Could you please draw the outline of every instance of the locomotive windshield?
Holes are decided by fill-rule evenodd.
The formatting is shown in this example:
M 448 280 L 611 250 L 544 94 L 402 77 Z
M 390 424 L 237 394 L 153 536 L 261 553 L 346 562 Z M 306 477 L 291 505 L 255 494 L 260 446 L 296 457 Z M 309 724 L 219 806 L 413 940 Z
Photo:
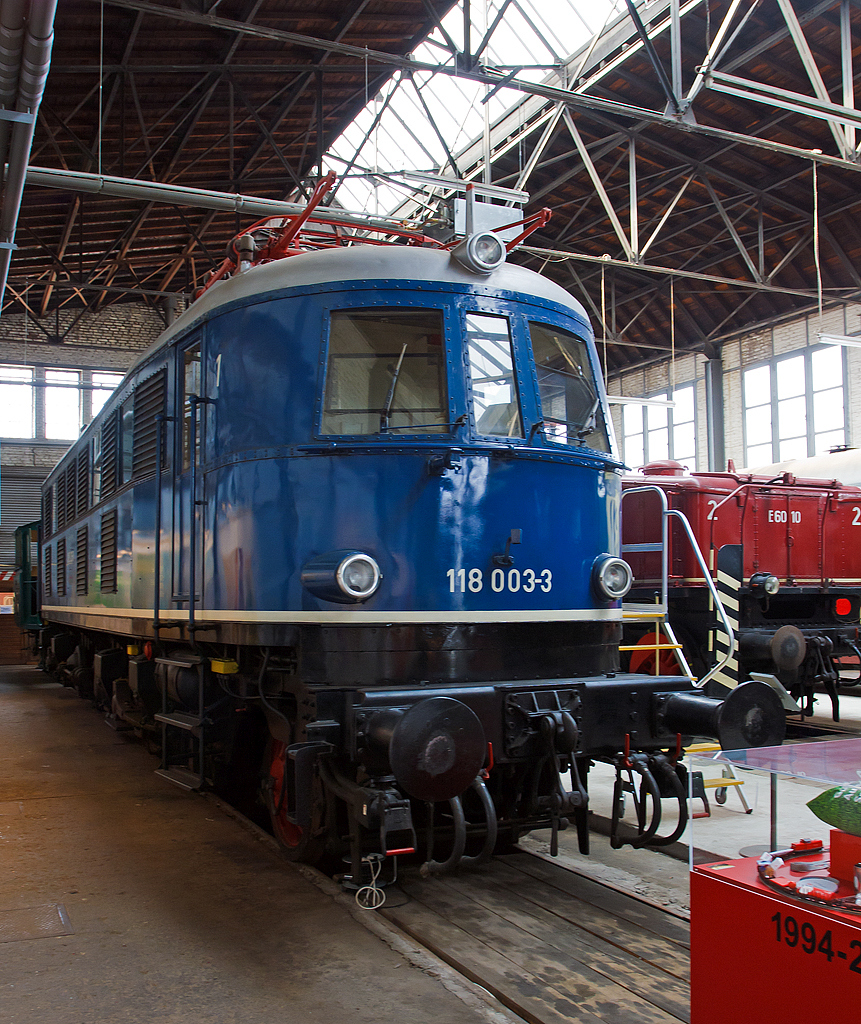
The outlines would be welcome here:
M 538 382 L 542 413 L 547 439 L 564 444 L 585 444 L 600 451 L 609 452 L 610 448 L 607 430 L 585 342 L 576 336 L 558 327 L 531 321 L 529 327 Z
M 479 434 L 519 438 L 524 438 L 522 419 L 514 380 L 513 361 L 509 322 L 505 317 L 473 313 L 466 316 L 466 338 L 471 387 L 476 429 Z
M 321 433 L 333 435 L 367 435 L 407 430 L 430 433 L 447 432 L 449 428 L 445 390 L 442 311 L 434 309 L 401 309 L 376 308 L 334 311 L 330 317 L 329 350 Z

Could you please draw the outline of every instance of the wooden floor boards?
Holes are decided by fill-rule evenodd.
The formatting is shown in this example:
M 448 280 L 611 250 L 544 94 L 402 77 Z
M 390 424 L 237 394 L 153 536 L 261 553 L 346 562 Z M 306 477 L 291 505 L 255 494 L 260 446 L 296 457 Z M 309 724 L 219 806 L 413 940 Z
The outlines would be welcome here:
M 400 881 L 409 901 L 398 907 L 395 891 L 381 912 L 391 921 L 532 1024 L 675 1024 L 689 1021 L 689 951 L 687 922 L 641 901 L 523 852 L 500 857 L 475 872 L 424 880 L 412 869 Z

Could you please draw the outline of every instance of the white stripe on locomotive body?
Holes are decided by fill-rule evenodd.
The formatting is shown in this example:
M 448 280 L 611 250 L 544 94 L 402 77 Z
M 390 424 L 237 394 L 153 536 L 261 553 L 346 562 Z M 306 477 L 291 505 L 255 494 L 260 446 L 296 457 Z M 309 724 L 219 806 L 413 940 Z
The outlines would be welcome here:
M 463 612 L 459 611 L 388 611 L 335 610 L 307 611 L 252 611 L 212 610 L 195 608 L 195 622 L 232 623 L 333 624 L 377 624 L 428 623 L 557 622 L 622 621 L 622 608 L 598 609 L 553 609 L 536 611 L 524 610 Z M 42 610 L 49 619 L 52 614 L 141 619 L 153 619 L 153 609 L 120 608 L 91 604 L 86 606 L 71 605 L 43 606 Z M 188 617 L 188 610 L 162 609 L 165 620 L 185 621 Z

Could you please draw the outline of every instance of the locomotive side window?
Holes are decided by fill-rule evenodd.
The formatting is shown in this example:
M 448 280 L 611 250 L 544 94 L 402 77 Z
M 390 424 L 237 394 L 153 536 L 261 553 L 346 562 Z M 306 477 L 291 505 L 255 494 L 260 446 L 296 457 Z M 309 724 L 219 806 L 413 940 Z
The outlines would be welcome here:
M 476 429 L 479 434 L 517 438 L 524 438 L 522 419 L 514 378 L 513 359 L 509 321 L 504 317 L 472 313 L 466 315 L 466 339 L 472 398 Z
M 182 467 L 184 471 L 191 467 L 191 420 L 194 408 L 190 401 L 191 396 L 201 397 L 201 351 L 199 343 L 186 350 L 183 355 L 183 410 L 182 433 Z M 196 444 L 195 461 L 200 462 L 201 432 L 199 428 L 196 435 Z
M 130 396 L 123 404 L 120 410 L 120 430 L 121 442 L 120 446 L 121 460 L 121 483 L 127 483 L 132 479 L 133 459 L 134 406 L 134 396 Z
M 333 311 L 330 320 L 328 363 L 321 430 L 323 434 L 346 435 L 386 434 L 407 430 L 429 433 L 448 432 L 448 422 L 444 369 L 444 331 L 442 311 L 433 309 L 402 309 L 375 308 Z
M 102 431 L 98 429 L 94 431 L 93 440 L 93 459 L 92 482 L 92 502 L 93 506 L 98 505 L 101 499 L 102 447 L 101 443 Z
M 547 439 L 564 444 L 585 444 L 594 449 L 606 452 L 610 451 L 609 439 L 585 342 L 567 331 L 551 325 L 531 321 L 529 327 L 538 382 L 542 413 Z

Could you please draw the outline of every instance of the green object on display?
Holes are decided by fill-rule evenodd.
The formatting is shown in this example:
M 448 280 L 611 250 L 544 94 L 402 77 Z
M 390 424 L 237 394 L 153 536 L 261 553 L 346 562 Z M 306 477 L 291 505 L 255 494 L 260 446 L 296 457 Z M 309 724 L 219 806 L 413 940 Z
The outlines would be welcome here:
M 806 804 L 816 816 L 828 824 L 852 835 L 861 836 L 861 786 L 844 785 L 827 790 L 818 795 Z

